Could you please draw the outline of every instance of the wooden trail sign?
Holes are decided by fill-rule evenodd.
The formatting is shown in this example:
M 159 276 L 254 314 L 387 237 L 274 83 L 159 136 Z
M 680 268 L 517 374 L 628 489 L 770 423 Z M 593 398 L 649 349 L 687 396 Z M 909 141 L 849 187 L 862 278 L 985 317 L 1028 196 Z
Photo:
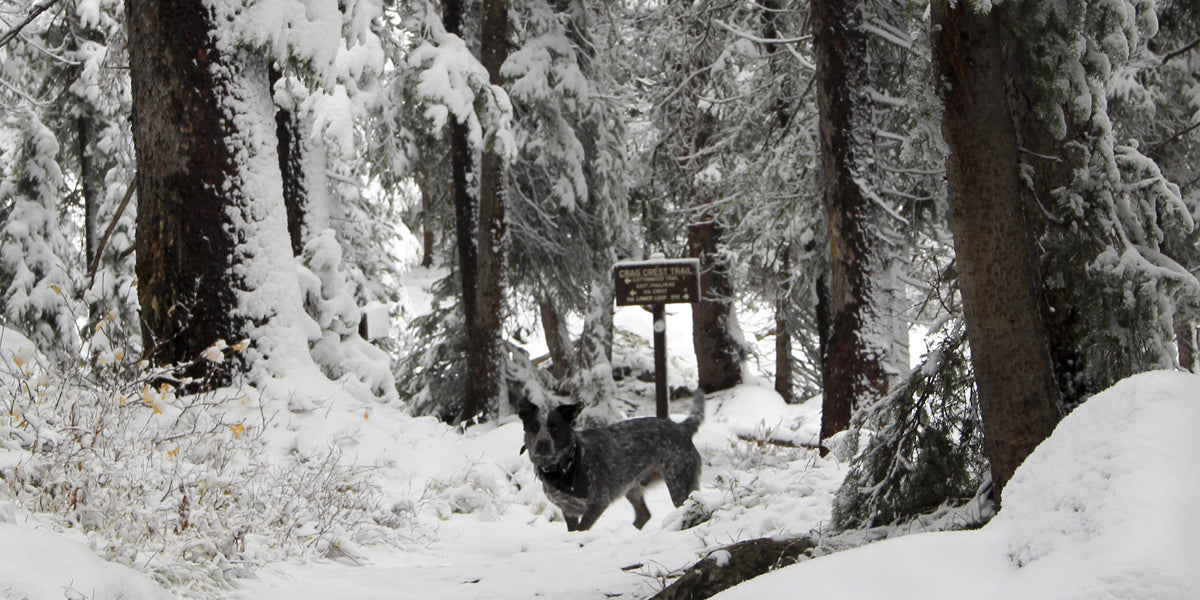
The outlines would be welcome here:
M 614 283 L 617 306 L 645 306 L 651 308 L 653 315 L 653 330 L 656 398 L 656 415 L 660 418 L 668 418 L 666 339 L 665 303 L 696 303 L 700 301 L 699 270 L 699 259 L 667 259 L 657 256 L 648 261 L 626 262 L 617 263 L 614 267 Z
M 618 306 L 647 305 L 673 303 L 696 303 L 700 300 L 699 279 L 699 259 L 662 259 L 643 261 L 617 263 L 614 267 L 615 294 Z

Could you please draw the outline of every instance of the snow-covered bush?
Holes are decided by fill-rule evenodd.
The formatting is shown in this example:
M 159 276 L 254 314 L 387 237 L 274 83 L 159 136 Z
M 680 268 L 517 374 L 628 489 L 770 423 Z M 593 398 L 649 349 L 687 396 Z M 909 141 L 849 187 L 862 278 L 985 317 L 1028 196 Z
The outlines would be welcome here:
M 973 499 L 988 479 L 987 466 L 982 454 L 982 432 L 977 407 L 972 398 L 973 380 L 966 355 L 963 332 L 959 329 L 933 348 L 920 365 L 887 398 L 856 416 L 852 427 L 874 431 L 864 449 L 855 457 L 834 503 L 833 524 L 840 529 L 875 527 L 905 522 L 943 507 L 962 505 Z
M 330 379 L 339 381 L 357 398 L 390 401 L 398 398 L 389 356 L 359 335 L 360 309 L 352 291 L 342 249 L 332 229 L 327 229 L 315 235 L 306 243 L 301 257 L 300 280 L 306 312 L 320 325 L 321 338 L 310 342 L 313 359 Z
M 106 375 L 98 379 L 51 370 L 26 338 L 4 329 L 5 337 L 0 355 L 0 407 L 0 465 L 0 494 L 60 529 L 81 532 L 104 558 L 150 572 L 158 581 L 184 596 L 219 597 L 235 577 L 247 575 L 256 565 L 290 556 L 352 556 L 354 545 L 401 540 L 411 515 L 384 508 L 383 496 L 367 470 L 344 467 L 338 448 L 308 454 L 296 449 L 283 458 L 268 452 L 264 435 L 274 418 L 271 400 L 230 388 L 199 395 L 184 395 L 154 371 L 148 371 L 118 355 L 98 370 Z

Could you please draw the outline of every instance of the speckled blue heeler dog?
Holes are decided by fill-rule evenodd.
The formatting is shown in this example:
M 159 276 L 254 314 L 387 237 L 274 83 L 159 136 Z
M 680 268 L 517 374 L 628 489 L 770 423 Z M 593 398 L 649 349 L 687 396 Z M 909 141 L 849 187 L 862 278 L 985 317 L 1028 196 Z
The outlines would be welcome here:
M 604 427 L 575 431 L 572 424 L 582 408 L 579 404 L 565 404 L 545 411 L 525 398 L 519 403 L 519 415 L 523 423 L 525 444 L 547 497 L 562 510 L 569 531 L 589 530 L 609 504 L 623 494 L 635 510 L 634 526 L 641 529 L 651 517 L 643 496 L 645 487 L 661 478 L 665 483 L 675 506 L 680 506 L 699 485 L 702 458 L 691 440 L 704 418 L 705 395 L 697 391 L 690 415 L 680 423 L 653 417 L 631 419 Z

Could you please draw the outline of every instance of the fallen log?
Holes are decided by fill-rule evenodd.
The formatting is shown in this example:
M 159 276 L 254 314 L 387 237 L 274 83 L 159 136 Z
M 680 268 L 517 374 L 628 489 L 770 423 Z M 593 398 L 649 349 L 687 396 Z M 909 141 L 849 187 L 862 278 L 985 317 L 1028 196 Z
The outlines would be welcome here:
M 793 538 L 762 538 L 743 541 L 712 552 L 691 567 L 670 585 L 650 600 L 702 600 L 740 583 L 781 567 L 797 563 L 812 557 L 811 551 L 821 546 L 815 537 L 807 535 Z

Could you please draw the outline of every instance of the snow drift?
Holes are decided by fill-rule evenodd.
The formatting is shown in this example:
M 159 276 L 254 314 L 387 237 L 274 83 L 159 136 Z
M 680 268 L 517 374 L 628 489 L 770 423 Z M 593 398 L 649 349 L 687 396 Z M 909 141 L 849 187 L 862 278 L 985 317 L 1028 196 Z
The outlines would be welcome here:
M 1005 504 L 994 520 L 978 531 L 923 534 L 894 539 L 789 567 L 733 588 L 718 596 L 722 600 L 786 597 L 801 589 L 806 597 L 960 599 L 1092 600 L 1105 599 L 1194 599 L 1200 586 L 1196 541 L 1200 536 L 1200 510 L 1196 502 L 1200 481 L 1194 462 L 1200 453 L 1200 378 L 1190 374 L 1159 372 L 1134 376 L 1101 393 L 1070 414 L 1021 466 L 1004 492 Z

